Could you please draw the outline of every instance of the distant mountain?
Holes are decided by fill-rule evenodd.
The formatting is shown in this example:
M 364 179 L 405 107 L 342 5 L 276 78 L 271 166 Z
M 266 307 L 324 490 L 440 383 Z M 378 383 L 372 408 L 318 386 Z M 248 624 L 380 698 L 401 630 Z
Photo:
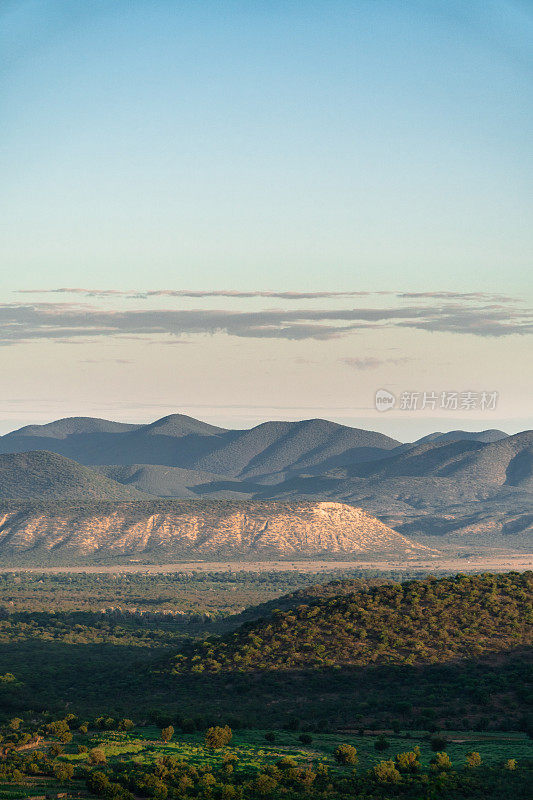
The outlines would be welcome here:
M 528 534 L 533 531 L 533 431 L 526 431 L 490 444 L 464 440 L 446 444 L 427 442 L 404 452 L 392 451 L 390 457 L 332 470 L 322 475 L 308 478 L 294 478 L 274 486 L 266 487 L 255 494 L 256 498 L 284 500 L 299 498 L 327 499 L 357 504 L 377 515 L 394 528 L 413 536 L 420 534 Z
M 93 468 L 98 475 L 116 483 L 113 492 L 138 493 L 137 497 L 149 496 L 188 499 L 296 502 L 301 500 L 349 503 L 379 517 L 385 524 L 411 537 L 437 536 L 473 536 L 476 542 L 488 544 L 503 536 L 502 546 L 527 547 L 527 536 L 533 531 L 533 432 L 527 431 L 510 436 L 498 430 L 436 432 L 406 445 L 382 434 L 315 419 L 294 422 L 270 421 L 246 430 L 230 430 L 208 424 L 185 415 L 174 414 L 145 425 L 129 425 L 91 418 L 68 418 L 44 425 L 28 426 L 0 438 L 0 452 L 21 453 L 35 449 L 53 452 Z M 109 497 L 110 485 L 101 489 L 101 499 Z M 41 497 L 54 497 L 52 486 Z
M 401 555 L 405 560 L 420 555 L 436 555 L 437 551 L 412 542 L 362 510 L 338 503 L 244 503 L 224 501 L 148 501 L 133 503 L 106 503 L 46 508 L 43 504 L 33 507 L 3 505 L 0 532 L 0 557 L 8 558 L 29 556 L 33 562 L 45 558 L 48 564 L 70 558 L 111 558 L 139 557 L 150 560 L 188 559 L 302 557 L 331 555 L 346 556 Z
M 180 498 L 194 498 L 210 488 L 209 494 L 217 490 L 212 488 L 219 485 L 223 476 L 208 472 L 197 470 L 190 470 L 174 467 L 155 465 L 139 464 L 135 465 L 104 465 L 92 467 L 95 471 L 123 484 L 131 486 L 140 491 L 145 492 L 153 496 Z M 228 488 L 234 485 L 239 496 L 246 491 L 242 482 L 229 480 L 223 482 Z
M 525 431 L 496 442 L 487 444 L 472 440 L 461 440 L 443 444 L 439 441 L 423 443 L 404 453 L 380 459 L 370 463 L 349 466 L 343 471 L 347 476 L 390 478 L 401 476 L 427 477 L 431 476 L 452 478 L 460 483 L 463 488 L 467 485 L 472 487 L 481 488 L 491 485 L 505 485 L 520 486 L 525 489 L 533 489 L 533 431 Z
M 91 500 L 134 500 L 144 497 L 133 488 L 128 488 L 60 455 L 44 451 L 26 453 L 0 455 L 0 498 L 5 499 L 44 501 L 49 500 L 75 503 Z
M 443 443 L 447 443 L 455 441 L 466 440 L 476 441 L 484 443 L 490 443 L 498 441 L 509 436 L 505 432 L 495 429 L 488 429 L 483 431 L 470 431 L 456 430 L 443 433 L 441 432 L 433 432 L 421 438 L 412 444 L 415 445 L 430 441 Z
M 87 465 L 162 465 L 216 473 L 223 476 L 274 482 L 311 467 L 326 469 L 337 464 L 346 464 L 377 457 L 400 444 L 395 440 L 379 433 L 349 427 L 318 419 L 299 422 L 268 422 L 247 430 L 229 430 L 213 426 L 184 415 L 174 414 L 150 424 L 134 426 L 87 418 L 72 418 L 41 426 L 30 426 L 0 437 L 0 452 L 22 452 L 45 449 L 65 456 Z

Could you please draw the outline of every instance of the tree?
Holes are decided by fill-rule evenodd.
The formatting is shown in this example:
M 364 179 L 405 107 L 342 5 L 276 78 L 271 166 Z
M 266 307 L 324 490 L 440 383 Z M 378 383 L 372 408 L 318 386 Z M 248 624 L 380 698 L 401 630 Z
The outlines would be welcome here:
M 378 751 L 383 751 L 389 748 L 391 744 L 387 741 L 383 735 L 380 735 L 376 740 L 374 744 L 374 748 Z
M 217 726 L 210 727 L 205 734 L 205 742 L 207 746 L 213 749 L 217 749 L 228 745 L 232 738 L 232 729 L 227 725 L 223 727 Z
M 172 738 L 174 734 L 174 729 L 172 725 L 169 725 L 161 730 L 161 738 L 163 742 L 169 742 Z
M 334 752 L 334 758 L 339 764 L 352 765 L 356 765 L 358 762 L 357 749 L 351 745 L 346 743 L 338 745 Z
M 419 771 L 420 767 L 420 751 L 419 747 L 415 747 L 413 751 L 409 751 L 402 753 L 398 753 L 395 758 L 395 767 L 401 772 L 407 773 L 409 772 L 413 773 Z
M 106 757 L 105 753 L 103 749 L 98 747 L 95 747 L 89 751 L 88 762 L 92 765 L 102 764 L 106 762 Z
M 393 784 L 398 783 L 401 779 L 400 773 L 396 768 L 394 763 L 391 759 L 386 761 L 380 761 L 373 769 L 374 775 L 378 782 L 385 784 Z
M 444 771 L 449 771 L 452 767 L 452 763 L 447 753 L 443 752 L 437 752 L 430 762 L 432 770 L 441 772 Z
M 57 780 L 64 781 L 72 779 L 74 773 L 74 769 L 73 765 L 68 763 L 55 762 L 52 767 L 54 776 Z
M 64 743 L 69 743 L 72 739 L 72 735 L 67 720 L 57 720 L 57 721 L 50 723 L 45 727 L 48 734 L 57 738 Z
M 448 744 L 448 740 L 442 736 L 433 736 L 430 741 L 430 745 L 431 749 L 435 752 L 441 752 L 445 750 Z
M 482 762 L 481 755 L 477 752 L 473 751 L 466 754 L 465 761 L 465 766 L 469 768 L 474 768 L 480 766 Z

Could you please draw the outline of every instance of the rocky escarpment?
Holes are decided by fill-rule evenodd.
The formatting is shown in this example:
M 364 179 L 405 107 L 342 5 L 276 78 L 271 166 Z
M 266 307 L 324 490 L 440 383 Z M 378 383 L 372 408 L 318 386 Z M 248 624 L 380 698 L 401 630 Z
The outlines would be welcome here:
M 138 503 L 111 503 L 71 507 L 54 507 L 47 510 L 34 506 L 5 507 L 0 513 L 0 557 L 23 555 L 45 556 L 49 562 L 66 557 L 116 557 L 141 555 L 145 558 L 195 558 L 226 557 L 245 558 L 344 555 L 400 554 L 407 558 L 435 552 L 413 542 L 360 509 L 336 502 L 234 502 L 222 501 L 200 502 L 154 501 Z

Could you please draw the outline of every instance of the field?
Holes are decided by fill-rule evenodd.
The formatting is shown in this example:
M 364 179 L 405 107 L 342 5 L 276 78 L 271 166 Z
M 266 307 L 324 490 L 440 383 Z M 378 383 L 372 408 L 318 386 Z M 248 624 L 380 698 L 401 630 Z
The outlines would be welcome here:
M 301 733 L 284 730 L 235 730 L 230 745 L 216 750 L 206 747 L 203 733 L 177 734 L 167 743 L 161 741 L 161 730 L 154 726 L 136 728 L 129 732 L 89 731 L 88 735 L 76 734 L 58 758 L 60 762 L 82 766 L 87 760 L 87 753 L 78 753 L 78 746 L 97 747 L 104 751 L 108 768 L 125 769 L 130 765 L 140 767 L 151 767 L 163 757 L 170 756 L 204 771 L 219 773 L 230 760 L 236 773 L 244 780 L 251 780 L 257 773 L 287 757 L 293 759 L 300 768 L 316 768 L 318 764 L 327 765 L 331 776 L 341 778 L 352 771 L 353 767 L 338 765 L 333 754 L 338 745 L 348 743 L 357 749 L 358 759 L 357 772 L 365 772 L 372 769 L 380 760 L 393 757 L 396 753 L 409 751 L 418 746 L 421 754 L 420 761 L 423 770 L 428 769 L 434 753 L 430 745 L 430 737 L 424 731 L 414 731 L 395 734 L 391 731 L 385 731 L 385 748 L 378 752 L 375 746 L 379 739 L 377 735 L 358 735 L 350 733 L 312 734 L 312 742 L 304 746 L 299 740 Z M 515 759 L 518 765 L 533 757 L 533 745 L 525 734 L 517 733 L 494 734 L 448 731 L 439 733 L 449 741 L 445 749 L 455 768 L 464 766 L 466 754 L 474 750 L 480 754 L 483 764 L 488 767 L 497 767 L 510 759 Z M 64 783 L 36 777 L 18 784 L 6 783 L 0 786 L 0 800 L 15 800 L 48 793 L 51 798 L 66 791 L 68 797 L 95 797 L 81 781 L 75 779 Z M 265 735 L 275 736 L 275 742 L 267 742 Z

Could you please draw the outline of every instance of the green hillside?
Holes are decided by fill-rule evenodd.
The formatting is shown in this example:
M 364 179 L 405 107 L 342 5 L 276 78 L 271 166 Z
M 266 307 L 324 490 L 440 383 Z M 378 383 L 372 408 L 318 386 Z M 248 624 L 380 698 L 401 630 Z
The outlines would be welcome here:
M 435 664 L 504 653 L 533 644 L 533 572 L 475 576 L 459 575 L 453 578 L 416 580 L 321 598 L 252 622 L 219 639 L 213 638 L 175 657 L 173 668 L 177 672 L 209 672 L 255 670 L 301 670 L 378 664 L 399 665 Z
M 102 500 L 127 500 L 146 499 L 146 495 L 102 475 L 63 456 L 46 451 L 32 451 L 23 453 L 0 454 L 0 499 L 39 501 L 48 501 L 73 503 Z

